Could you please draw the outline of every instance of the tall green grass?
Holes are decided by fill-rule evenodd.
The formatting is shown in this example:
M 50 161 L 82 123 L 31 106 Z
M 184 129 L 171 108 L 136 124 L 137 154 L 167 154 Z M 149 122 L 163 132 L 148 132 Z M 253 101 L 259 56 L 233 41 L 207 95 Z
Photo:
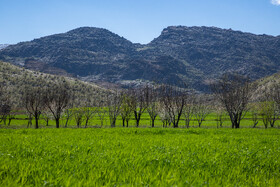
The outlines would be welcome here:
M 280 131 L 276 129 L 206 129 L 190 128 L 192 129 L 134 128 L 56 129 L 0 129 L 0 186 L 280 186 Z

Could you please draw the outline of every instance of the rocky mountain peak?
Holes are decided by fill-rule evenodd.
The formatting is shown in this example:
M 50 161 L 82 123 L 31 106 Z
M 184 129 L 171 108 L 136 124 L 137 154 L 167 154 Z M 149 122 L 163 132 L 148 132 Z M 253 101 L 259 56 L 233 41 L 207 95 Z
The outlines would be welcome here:
M 81 28 L 74 29 L 67 32 L 65 34 L 73 37 L 77 37 L 82 38 L 80 37 L 89 38 L 106 38 L 108 37 L 113 38 L 111 37 L 118 38 L 122 38 L 118 35 L 106 29 L 94 27 L 79 27 Z M 125 40 L 127 39 L 125 39 L 123 38 Z

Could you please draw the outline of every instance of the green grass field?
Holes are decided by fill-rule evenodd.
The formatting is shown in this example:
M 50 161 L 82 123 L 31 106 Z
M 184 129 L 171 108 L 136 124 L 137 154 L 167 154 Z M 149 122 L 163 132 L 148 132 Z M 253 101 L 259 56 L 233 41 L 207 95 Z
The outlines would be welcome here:
M 64 128 L 58 129 L 51 128 L 47 129 L 0 129 L 0 186 L 280 186 L 280 129 L 254 129 L 248 128 L 236 129 L 224 128 L 220 129 L 210 128 L 192 128 L 188 129 L 156 128 L 94 128 L 82 129 Z
M 1 124 L 0 122 L 0 128 L 26 128 L 28 123 L 27 116 L 25 115 L 17 115 L 16 118 L 11 121 L 11 126 L 3 125 L 3 121 Z M 101 122 L 97 114 L 89 121 L 89 126 L 87 127 L 110 127 L 110 123 L 108 115 L 107 117 L 106 115 L 103 121 L 103 126 L 101 126 Z M 215 113 L 211 113 L 206 117 L 206 121 L 203 122 L 201 127 L 204 128 L 217 128 L 217 123 L 216 119 L 217 117 Z M 253 121 L 252 123 L 251 117 L 252 117 L 250 113 L 249 112 L 241 122 L 241 128 L 249 128 L 253 126 Z M 151 125 L 150 118 L 148 114 L 149 113 L 144 113 L 141 118 L 140 125 L 140 127 L 150 127 Z M 54 120 L 50 120 L 48 125 L 50 126 L 46 127 L 46 123 L 41 117 L 39 128 L 55 128 L 55 122 Z M 223 126 L 227 128 L 231 128 L 231 124 L 230 120 L 227 115 L 226 117 L 225 115 L 225 120 Z M 72 117 L 69 122 L 68 127 L 73 128 L 77 127 L 75 121 Z M 157 117 L 155 123 L 155 127 L 162 127 L 162 123 L 159 117 Z M 133 116 L 132 116 L 130 121 L 129 122 L 129 127 L 135 127 L 136 123 Z M 194 117 L 193 118 L 190 124 L 191 127 L 198 127 L 198 124 Z M 184 117 L 182 117 L 179 124 L 179 127 L 184 128 L 185 124 Z M 118 127 L 122 127 L 122 122 L 121 117 L 118 117 L 118 119 L 116 125 Z M 264 126 L 261 119 L 259 119 L 259 124 L 258 122 L 257 128 L 264 128 Z M 60 126 L 64 128 L 65 121 L 62 117 Z M 278 121 L 274 124 L 276 128 L 280 128 L 280 121 Z M 33 119 L 33 128 L 35 123 Z M 84 123 L 83 121 L 82 126 L 83 128 Z

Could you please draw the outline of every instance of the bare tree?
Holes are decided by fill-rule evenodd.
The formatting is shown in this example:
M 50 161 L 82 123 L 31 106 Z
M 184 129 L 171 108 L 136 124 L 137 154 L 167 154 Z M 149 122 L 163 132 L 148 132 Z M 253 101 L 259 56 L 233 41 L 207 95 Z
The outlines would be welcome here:
M 100 122 L 100 126 L 103 127 L 104 123 L 104 120 L 106 124 L 106 118 L 108 111 L 106 105 L 106 103 L 104 99 L 106 99 L 108 98 L 104 98 L 102 99 L 98 99 L 97 106 L 98 104 L 97 111 L 96 111 Z
M 252 118 L 253 126 L 251 127 L 256 128 L 257 124 L 258 125 L 259 122 L 260 108 L 261 110 L 260 105 L 259 103 L 252 103 L 250 106 L 250 111 Z
M 7 118 L 8 122 L 8 126 L 10 126 L 12 120 L 15 119 L 16 114 L 15 113 L 11 111 L 8 115 Z
M 262 97 L 259 99 L 261 100 L 260 105 L 260 114 L 262 117 L 263 123 L 265 127 L 266 128 L 267 128 L 269 124 L 272 127 L 274 127 L 275 123 L 277 120 L 279 116 L 279 106 L 277 102 L 279 102 L 278 100 L 280 89 L 277 84 L 273 84 L 270 88 L 266 88 L 263 93 Z
M 67 108 L 64 110 L 63 117 L 65 121 L 64 127 L 66 128 L 68 125 L 68 124 L 72 117 L 74 113 L 72 108 L 70 107 L 68 108 Z
M 213 104 L 209 104 L 213 106 L 211 107 L 215 112 L 216 116 L 217 128 L 220 128 L 218 127 L 222 128 L 225 120 L 226 114 L 226 112 L 223 106 L 222 104 L 221 106 L 221 103 L 216 101 L 216 99 L 213 99 L 214 104 L 213 102 Z
M 33 117 L 32 114 L 27 112 L 28 119 L 27 128 L 31 127 L 32 125 L 32 121 Z
M 109 118 L 111 126 L 111 127 L 115 127 L 116 126 L 116 122 L 117 118 L 119 115 L 121 110 L 122 100 L 123 98 L 121 93 L 117 90 L 114 91 L 114 92 L 107 95 L 107 103 Z
M 12 121 L 11 109 L 11 105 L 6 101 L 5 101 L 1 103 L 0 114 L 0 118 L 1 116 L 0 122 L 4 121 L 3 122 L 5 126 L 6 124 L 7 118 L 8 120 L 10 125 L 10 123 L 11 119 Z
M 195 118 L 198 123 L 198 124 L 200 128 L 203 122 L 210 112 L 210 110 L 206 99 L 201 96 L 197 96 L 194 106 L 194 114 Z
M 183 112 L 185 119 L 185 124 L 187 128 L 189 128 L 191 119 L 193 118 L 194 114 L 194 98 L 193 94 L 190 94 L 187 98 L 184 108 Z
M 47 90 L 44 98 L 44 102 L 47 108 L 49 109 L 53 116 L 55 120 L 56 124 L 56 128 L 59 128 L 60 119 L 63 112 L 70 102 L 72 98 L 72 94 L 69 88 L 69 84 L 64 80 L 64 81 L 57 83 L 55 86 L 48 89 Z
M 97 111 L 98 107 L 96 103 L 96 101 L 87 99 L 83 108 L 84 117 L 85 123 L 85 128 L 87 127 L 91 119 L 93 118 Z
M 169 125 L 170 127 L 171 123 L 170 117 L 165 107 L 162 103 L 163 102 L 159 102 L 158 113 L 163 125 L 163 127 L 167 127 Z
M 278 118 L 279 113 L 277 109 L 276 103 L 273 101 L 266 101 L 259 104 L 261 105 L 261 109 L 260 114 L 262 117 L 263 123 L 266 129 L 267 128 L 269 124 L 273 128 L 276 121 Z
M 76 99 L 73 94 L 72 97 L 69 103 L 65 109 L 64 110 L 61 117 L 63 125 L 64 125 L 64 128 L 67 128 L 69 123 L 72 118 L 74 113 L 73 109 L 75 101 L 76 102 L 78 102 L 74 99 Z
M 82 124 L 82 123 L 84 120 L 84 112 L 83 108 L 79 107 L 80 108 L 75 108 L 73 109 L 73 113 L 74 119 L 78 128 L 80 128 Z
M 142 87 L 144 88 L 136 88 L 132 90 L 131 89 L 130 95 L 131 93 L 132 103 L 132 108 L 134 115 L 134 117 L 136 121 L 136 127 L 139 127 L 140 122 L 142 114 L 145 112 L 148 106 L 147 103 L 147 87 Z
M 217 98 L 221 103 L 226 110 L 230 117 L 232 125 L 232 128 L 240 128 L 240 122 L 243 118 L 248 110 L 248 104 L 251 97 L 251 89 L 250 82 L 248 78 L 237 74 L 224 74 L 219 80 L 211 85 L 212 90 L 215 95 Z
M 49 126 L 49 122 L 51 119 L 52 115 L 50 113 L 45 111 L 45 112 L 42 113 L 42 116 L 45 122 L 46 122 L 46 126 Z
M 147 97 L 146 96 L 147 100 L 147 111 L 150 117 L 151 122 L 151 126 L 154 127 L 156 118 L 158 115 L 158 106 L 159 101 L 158 97 L 159 98 L 156 90 L 154 86 L 152 85 L 153 86 L 148 86 L 146 87 Z
M 35 127 L 36 129 L 39 128 L 39 119 L 41 114 L 44 109 L 44 103 L 42 102 L 44 97 L 45 92 L 44 89 L 36 87 L 30 88 L 32 87 L 26 87 L 25 90 L 22 100 L 23 101 L 23 105 L 30 116 L 33 116 L 35 119 Z
M 164 107 L 169 116 L 169 118 L 174 128 L 180 127 L 179 126 L 179 122 L 183 113 L 183 110 L 186 103 L 186 99 L 187 97 L 186 93 L 184 89 L 171 86 L 167 85 L 161 87 L 161 97 L 160 101 Z
M 258 115 L 259 115 L 257 111 L 253 111 L 252 114 L 253 128 L 257 128 L 256 127 L 259 121 L 258 120 Z
M 3 84 L 0 84 L 0 122 L 4 121 L 4 125 L 6 125 L 6 121 L 9 117 L 11 112 L 12 106 L 11 101 L 9 95 L 5 92 Z
M 130 119 L 131 119 L 131 117 L 133 110 L 133 104 L 131 96 L 129 94 L 125 92 L 123 92 L 122 95 L 122 104 L 120 110 L 120 114 L 122 119 L 123 125 L 124 128 L 125 126 L 125 121 L 126 123 L 126 127 L 128 127 Z
M 226 114 L 224 110 L 222 109 L 218 110 L 217 109 L 216 115 L 217 119 L 216 117 L 217 124 L 217 128 L 220 128 L 218 127 L 222 128 L 224 123 L 224 119 L 226 116 Z

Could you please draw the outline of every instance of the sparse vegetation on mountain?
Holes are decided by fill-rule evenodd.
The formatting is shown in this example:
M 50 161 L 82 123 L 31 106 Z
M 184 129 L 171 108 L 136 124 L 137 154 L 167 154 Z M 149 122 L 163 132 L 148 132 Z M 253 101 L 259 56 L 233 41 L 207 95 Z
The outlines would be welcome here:
M 55 85 L 60 82 L 64 82 L 66 81 L 69 85 L 69 90 L 74 94 L 77 99 L 84 100 L 89 95 L 97 95 L 101 96 L 106 94 L 107 90 L 93 84 L 84 82 L 77 79 L 70 78 L 66 78 L 61 76 L 57 76 L 51 75 L 29 70 L 12 65 L 4 62 L 0 62 L 0 81 L 5 87 L 5 93 L 10 96 L 11 101 L 15 106 L 13 107 L 19 107 L 20 102 L 22 94 L 23 94 L 26 87 L 32 87 L 47 88 L 54 89 Z
M 134 44 L 127 40 L 105 29 L 86 27 L 75 29 L 66 33 L 44 37 L 28 42 L 23 42 L 15 45 L 11 45 L 0 51 L 0 59 L 9 62 L 20 65 L 26 68 L 49 73 L 76 77 L 88 81 L 102 81 L 116 83 L 120 84 L 125 87 L 129 87 L 137 85 L 144 81 L 154 81 L 162 83 L 175 84 L 179 85 L 186 81 L 193 88 L 200 91 L 209 91 L 208 84 L 213 79 L 219 78 L 223 73 L 235 71 L 248 76 L 254 80 L 280 71 L 280 38 L 266 35 L 256 35 L 242 32 L 211 27 L 195 27 L 174 26 L 165 28 L 162 32 L 161 35 L 146 45 Z

